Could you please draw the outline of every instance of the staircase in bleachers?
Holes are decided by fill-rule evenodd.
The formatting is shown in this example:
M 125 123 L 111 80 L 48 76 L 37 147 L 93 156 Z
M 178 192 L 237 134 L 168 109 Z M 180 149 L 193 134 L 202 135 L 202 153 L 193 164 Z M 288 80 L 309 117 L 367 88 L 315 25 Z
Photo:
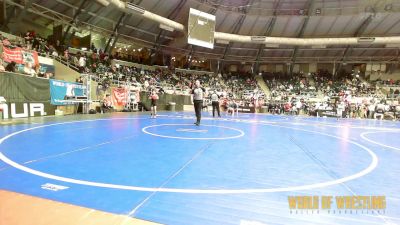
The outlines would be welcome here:
M 266 98 L 269 98 L 270 96 L 270 92 L 271 94 L 270 90 L 266 84 L 262 76 L 256 76 L 256 79 L 257 83 L 261 89 L 265 94 Z

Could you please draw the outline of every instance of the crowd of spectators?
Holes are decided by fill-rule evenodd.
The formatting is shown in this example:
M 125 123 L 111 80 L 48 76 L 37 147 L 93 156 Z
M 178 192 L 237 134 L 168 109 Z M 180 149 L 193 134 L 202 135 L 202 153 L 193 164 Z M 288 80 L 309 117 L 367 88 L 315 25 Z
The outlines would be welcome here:
M 201 73 L 177 72 L 173 69 L 165 67 L 154 67 L 151 69 L 146 69 L 140 68 L 135 65 L 129 65 L 129 62 L 123 62 L 124 65 L 113 62 L 114 56 L 109 56 L 100 50 L 89 52 L 79 51 L 75 54 L 70 53 L 66 50 L 61 58 L 81 73 L 85 73 L 92 74 L 94 79 L 99 83 L 100 88 L 106 89 L 113 83 L 119 85 L 130 85 L 141 88 L 141 90 L 148 91 L 154 88 L 164 91 L 169 91 L 174 94 L 189 94 L 191 87 L 195 80 L 200 80 L 203 86 L 211 91 L 216 91 L 220 95 L 232 99 L 242 99 L 249 100 L 255 96 L 264 96 L 253 76 L 249 74 L 220 74 L 216 76 Z
M 265 99 L 265 95 L 259 87 L 253 75 L 244 73 L 238 74 L 231 73 L 219 74 L 215 76 L 178 72 L 168 68 L 161 68 L 144 69 L 134 65 L 113 63 L 113 59 L 122 58 L 117 55 L 110 55 L 92 45 L 88 51 L 76 50 L 72 52 L 58 41 L 52 42 L 41 37 L 31 30 L 13 41 L 0 34 L 0 40 L 3 46 L 9 48 L 19 47 L 29 51 L 36 51 L 40 55 L 55 58 L 81 73 L 91 74 L 93 79 L 98 82 L 98 89 L 104 91 L 113 84 L 130 86 L 142 91 L 149 91 L 153 89 L 174 94 L 188 94 L 195 80 L 200 80 L 205 88 L 210 91 L 214 91 L 224 98 L 224 102 L 230 102 L 235 100 L 241 104 L 251 104 L 257 106 L 264 105 L 268 106 L 268 111 L 272 113 L 304 114 L 313 115 L 334 114 L 339 117 L 360 118 L 373 118 L 379 104 L 384 106 L 378 111 L 383 111 L 383 115 L 396 118 L 399 112 L 398 108 L 399 89 L 400 81 L 389 80 L 385 81 L 380 80 L 371 83 L 361 79 L 359 74 L 354 72 L 344 76 L 334 78 L 332 74 L 325 70 L 307 74 L 299 73 L 292 75 L 285 73 L 263 73 L 263 77 L 270 90 L 269 99 Z M 12 62 L 6 63 L 0 59 L 0 71 L 18 72 L 31 76 L 51 78 L 52 76 L 41 69 L 39 64 L 35 65 L 29 62 L 22 65 Z M 380 86 L 386 86 L 391 88 L 385 93 Z M 76 82 L 83 82 L 82 79 Z
M 315 87 L 311 85 L 308 77 L 302 74 L 296 74 L 293 76 L 289 76 L 283 73 L 263 73 L 263 77 L 267 85 L 270 89 L 271 93 L 271 99 L 281 101 L 287 101 L 293 97 L 316 97 L 316 91 Z
M 360 118 L 399 119 L 400 115 L 399 96 L 399 90 L 392 90 L 387 94 L 375 83 L 370 83 L 362 79 L 358 71 L 351 74 L 334 79 L 332 74 L 323 71 L 318 73 L 302 74 L 295 74 L 290 77 L 279 73 L 271 74 L 264 74 L 264 79 L 270 89 L 271 95 L 267 104 L 269 112 L 280 114 L 301 114 L 317 116 L 334 116 L 340 118 Z M 395 82 L 388 82 L 392 84 Z
M 20 47 L 28 51 L 36 51 L 39 55 L 56 59 L 81 73 L 87 74 L 91 74 L 93 79 L 98 82 L 98 89 L 104 91 L 112 85 L 110 84 L 133 86 L 141 90 L 147 91 L 153 88 L 157 88 L 161 91 L 169 91 L 175 94 L 188 94 L 191 87 L 195 80 L 201 80 L 203 86 L 210 90 L 215 91 L 221 96 L 231 99 L 251 101 L 255 99 L 261 98 L 265 95 L 259 88 L 255 79 L 251 74 L 220 74 L 217 76 L 213 76 L 202 74 L 181 73 L 167 68 L 149 69 L 145 69 L 130 65 L 113 63 L 113 59 L 117 59 L 129 61 L 135 61 L 134 59 L 124 58 L 117 52 L 113 55 L 106 54 L 102 49 L 98 49 L 92 44 L 89 50 L 81 50 L 68 48 L 58 41 L 47 40 L 33 31 L 29 31 L 12 40 L 0 35 L 3 46 L 10 48 Z M 0 70 L 21 73 L 30 76 L 52 78 L 54 74 L 48 74 L 41 68 L 39 64 L 27 63 L 20 65 L 13 62 L 5 63 L 0 60 Z M 81 79 L 76 82 L 84 82 Z
M 6 36 L 0 34 L 0 41 L 3 47 L 11 49 L 20 48 L 26 51 L 34 51 L 40 54 L 45 55 L 49 55 L 56 51 L 53 45 L 50 45 L 47 40 L 37 35 L 32 31 L 31 31 L 24 34 L 25 35 L 16 36 L 11 40 Z M 29 61 L 25 59 L 27 61 L 23 64 L 18 64 L 14 61 L 8 62 L 4 62 L 4 60 L 0 58 L 0 71 L 5 71 L 24 74 L 30 76 L 35 77 L 52 78 L 54 75 L 53 71 L 47 71 L 46 67 L 42 67 L 39 63 L 32 60 Z

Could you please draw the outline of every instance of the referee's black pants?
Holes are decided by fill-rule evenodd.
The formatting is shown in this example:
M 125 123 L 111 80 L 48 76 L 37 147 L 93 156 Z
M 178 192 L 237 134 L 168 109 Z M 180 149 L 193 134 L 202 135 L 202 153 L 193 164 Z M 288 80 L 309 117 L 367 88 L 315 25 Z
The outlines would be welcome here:
M 194 100 L 194 107 L 197 120 L 196 123 L 200 124 L 201 118 L 201 114 L 203 103 L 203 101 L 201 100 Z
M 215 111 L 217 111 L 219 118 L 220 116 L 220 111 L 219 102 L 217 101 L 212 101 L 212 107 L 213 117 L 215 117 Z

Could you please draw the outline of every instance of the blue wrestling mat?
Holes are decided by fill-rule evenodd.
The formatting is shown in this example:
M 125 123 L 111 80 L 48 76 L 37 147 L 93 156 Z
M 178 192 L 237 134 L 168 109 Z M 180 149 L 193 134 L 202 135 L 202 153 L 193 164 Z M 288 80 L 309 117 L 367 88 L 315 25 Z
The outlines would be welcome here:
M 71 116 L 63 118 L 59 121 L 44 120 L 39 123 L 9 126 L 0 126 L 0 189 L 8 190 L 113 213 L 120 214 L 164 224 L 181 225 L 231 224 L 244 225 L 298 224 L 400 224 L 400 123 L 384 121 L 296 117 L 249 114 L 240 114 L 236 117 L 225 117 L 214 119 L 204 112 L 201 126 L 193 126 L 193 113 L 163 113 L 156 119 L 150 119 L 148 115 L 120 114 L 82 119 Z M 288 200 L 289 196 L 333 196 L 335 202 L 335 196 L 385 196 L 385 210 L 337 210 L 324 210 L 319 205 L 318 210 L 290 209 Z

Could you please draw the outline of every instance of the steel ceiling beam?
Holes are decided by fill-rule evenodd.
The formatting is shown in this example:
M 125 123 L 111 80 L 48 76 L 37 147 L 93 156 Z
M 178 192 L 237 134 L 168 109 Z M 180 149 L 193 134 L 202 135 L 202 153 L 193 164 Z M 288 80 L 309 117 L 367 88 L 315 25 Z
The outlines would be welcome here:
M 97 16 L 92 16 L 85 22 L 96 25 L 101 21 L 101 17 L 99 17 L 99 16 L 103 16 L 104 13 L 106 15 L 104 15 L 107 19 L 110 15 L 110 14 L 115 12 L 116 11 L 111 8 L 113 7 L 108 7 L 102 6 L 95 12 L 94 12 Z
M 274 9 L 273 16 L 267 26 L 264 36 L 271 36 L 273 29 L 274 29 L 277 18 L 277 11 L 280 5 L 281 1 L 282 0 L 277 0 L 277 2 L 275 4 Z M 259 48 L 258 49 L 256 57 L 255 70 L 256 73 L 259 73 L 259 69 L 260 63 L 259 61 L 261 57 L 265 47 L 265 44 L 260 44 Z
M 25 17 L 28 11 L 28 9 L 32 7 L 32 0 L 27 0 L 26 2 L 25 0 L 25 5 L 23 9 L 16 17 L 17 17 L 16 24 L 19 24 Z
M 138 31 L 142 33 L 156 37 L 157 35 L 157 34 L 150 32 L 146 30 L 140 29 L 135 26 L 124 24 L 123 27 L 133 30 L 127 35 L 132 35 L 130 34 L 134 31 Z M 108 23 L 115 24 L 115 23 L 116 22 L 111 19 L 102 16 L 96 15 L 94 12 L 84 9 L 81 10 L 91 16 L 100 18 L 104 21 L 107 21 Z M 63 0 L 54 0 L 56 1 L 67 6 L 71 8 L 77 9 L 78 7 L 67 2 Z M 174 39 L 171 37 L 164 37 L 167 39 Z M 13 2 L 15 0 L 6 0 L 9 2 Z M 88 25 L 93 26 L 95 26 L 96 25 L 90 24 Z M 158 3 L 163 1 L 158 1 Z M 86 21 L 84 22 L 87 24 L 88 24 Z
M 361 36 L 372 21 L 374 17 L 374 14 L 372 14 L 367 17 L 356 30 L 353 36 L 356 37 L 357 37 Z M 345 49 L 340 59 L 340 62 L 343 62 L 338 65 L 337 70 L 336 70 L 334 75 L 336 76 L 341 69 L 343 64 L 351 51 L 352 48 L 349 44 Z
M 313 13 L 313 8 L 315 1 L 313 0 L 309 0 L 307 3 L 307 8 L 306 6 L 307 12 L 307 14 L 303 21 L 303 23 L 298 34 L 297 33 L 297 38 L 299 38 L 303 37 L 305 31 L 309 22 L 310 18 L 310 17 Z M 293 51 L 291 59 L 291 62 L 289 70 L 290 75 L 292 75 L 297 56 L 298 56 L 299 48 L 300 47 L 296 46 Z
M 7 15 L 7 7 L 6 2 L 8 1 L 3 0 L 4 14 L 5 19 L 2 25 L 2 29 L 5 30 L 7 27 L 9 23 L 13 17 L 12 15 L 14 11 L 15 11 L 17 7 L 15 5 L 11 5 L 11 15 Z
M 115 26 L 113 31 L 109 38 L 105 47 L 104 52 L 111 52 L 112 48 L 110 48 L 111 42 L 112 40 L 116 35 L 120 26 L 120 25 L 124 19 L 126 15 L 125 13 L 122 13 L 119 18 L 116 25 Z
M 245 7 L 242 12 L 244 13 L 240 15 L 238 20 L 237 21 L 234 25 L 231 33 L 237 34 L 240 30 L 246 18 L 247 9 L 246 11 Z M 222 56 L 221 59 L 224 60 L 229 50 L 232 46 L 232 45 L 231 41 L 230 43 L 226 45 Z M 219 68 L 218 74 L 224 66 L 223 63 L 222 64 Z M 249 5 L 251 1 L 249 0 L 247 0 L 245 4 L 242 5 Z
M 116 34 L 113 42 L 109 49 L 110 54 L 112 50 L 116 45 L 119 38 L 120 38 L 121 34 L 122 33 L 118 32 Z M 125 25 L 126 21 L 127 21 L 131 18 L 131 14 L 129 15 L 125 15 L 125 16 L 122 21 L 122 22 L 119 26 L 119 27 L 123 27 Z
M 198 56 L 206 57 L 211 60 L 220 60 L 224 62 L 242 62 L 244 59 L 248 62 L 255 63 L 255 59 L 250 56 L 247 57 L 238 55 L 227 55 L 225 60 L 221 60 L 222 53 L 217 53 L 197 51 Z M 385 55 L 387 56 L 374 57 L 365 57 L 367 56 L 361 57 L 353 56 L 348 58 L 347 63 L 367 63 L 372 61 L 375 62 L 379 62 L 386 63 L 391 62 L 398 59 L 398 55 Z M 321 57 L 297 57 L 299 63 L 308 63 L 312 62 L 323 63 L 331 63 L 340 60 L 338 56 L 328 57 L 325 56 Z M 259 60 L 263 63 L 268 63 L 272 64 L 288 62 L 292 57 L 276 57 L 270 56 L 272 57 L 263 57 Z M 189 54 L 189 50 L 185 48 L 175 48 L 164 45 L 163 47 L 165 51 L 169 53 L 174 53 Z
M 359 3 L 368 2 L 365 0 L 352 1 L 348 0 L 320 0 L 316 2 L 319 3 L 319 8 L 324 12 L 324 16 L 346 16 L 359 15 L 360 11 L 364 11 L 364 5 Z M 261 14 L 265 16 L 273 16 L 274 12 L 273 7 L 263 7 L 255 5 L 252 8 L 253 13 L 247 15 L 251 16 L 255 16 Z M 300 10 L 303 8 L 295 7 L 289 7 L 291 8 L 281 9 L 280 8 L 278 17 L 297 16 L 296 10 Z M 193 0 L 191 1 L 203 3 L 202 2 L 208 3 L 206 7 L 212 8 L 216 6 L 213 1 L 207 0 Z M 221 7 L 221 9 L 224 13 L 237 14 L 239 13 L 234 10 L 229 9 L 229 7 Z M 400 12 L 400 8 L 394 6 L 397 6 L 397 2 L 392 0 L 387 0 L 386 2 L 390 1 L 395 2 L 393 7 L 390 12 L 392 13 L 396 13 Z M 383 13 L 388 12 L 382 7 L 378 7 L 376 12 Z M 295 3 L 300 0 L 286 0 L 286 4 Z M 271 0 L 257 0 L 261 3 L 266 2 L 271 2 Z M 337 1 L 339 5 L 334 5 Z M 350 3 L 344 5 L 343 2 Z M 379 0 L 378 1 L 384 2 L 386 1 Z M 226 3 L 230 1 L 225 0 Z M 332 3 L 330 4 L 324 4 L 326 3 Z
M 64 43 L 64 42 L 69 34 L 69 32 L 72 26 L 72 24 L 76 22 L 78 17 L 81 13 L 83 8 L 84 8 L 84 6 L 87 1 L 88 0 L 82 0 L 79 7 L 77 11 L 74 15 L 72 20 L 69 24 L 66 30 L 64 35 L 63 36 L 61 41 L 59 42 L 63 43 Z M 72 34 L 73 35 L 74 31 Z
M 127 21 L 131 18 L 132 14 L 127 15 L 126 13 L 122 13 L 119 18 L 116 25 L 115 24 L 114 29 L 107 42 L 104 52 L 108 52 L 110 55 L 112 50 L 115 47 L 118 40 L 120 36 L 120 34 L 118 31 L 118 30 L 120 27 L 124 27 L 126 21 Z M 128 1 L 132 3 L 135 0 L 132 0 Z M 139 4 L 143 1 L 141 0 Z
M 163 37 L 165 33 L 166 32 L 162 29 L 160 29 L 158 34 L 153 45 L 153 49 L 151 52 L 151 63 L 153 64 L 156 58 L 156 53 L 160 50 L 161 44 L 161 40 Z M 183 7 L 187 2 L 187 0 L 182 0 L 184 1 L 179 1 L 177 5 L 172 12 L 170 12 L 167 18 L 173 20 L 177 18 L 177 17 L 180 13 Z

